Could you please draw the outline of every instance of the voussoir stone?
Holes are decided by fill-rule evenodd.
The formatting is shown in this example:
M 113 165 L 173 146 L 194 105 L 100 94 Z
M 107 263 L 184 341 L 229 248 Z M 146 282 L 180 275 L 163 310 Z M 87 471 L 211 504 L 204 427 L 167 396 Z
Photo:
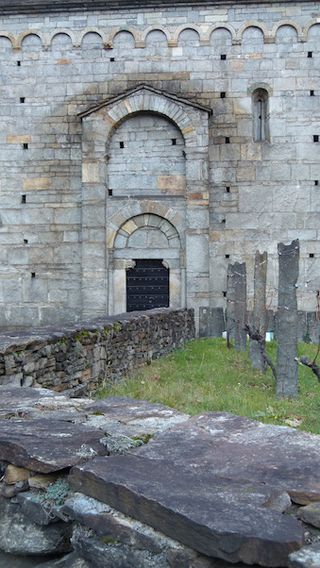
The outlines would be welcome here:
M 66 422 L 54 421 L 48 418 L 34 420 L 22 419 L 13 419 L 9 421 L 0 421 L 0 459 L 9 461 L 15 465 L 27 468 L 35 472 L 49 473 L 67 468 L 92 458 L 97 455 L 108 455 L 108 450 L 100 441 L 102 435 L 101 431 L 88 428 L 84 426 L 80 426 Z
M 169 459 L 177 463 L 193 464 L 194 466 L 205 465 L 213 474 L 237 480 L 242 479 L 270 485 L 288 493 L 293 501 L 299 504 L 308 504 L 312 501 L 320 501 L 320 458 L 319 447 L 320 439 L 318 435 L 296 430 L 290 427 L 266 424 L 247 418 L 223 412 L 209 412 L 194 417 L 155 437 L 145 446 L 134 450 L 135 454 L 157 460 Z
M 163 459 L 160 464 L 155 460 L 132 455 L 97 458 L 91 462 L 72 468 L 70 476 L 70 484 L 72 489 L 101 500 L 124 513 L 149 525 L 176 540 L 190 546 L 204 555 L 217 557 L 232 562 L 257 563 L 268 568 L 286 566 L 289 553 L 300 548 L 302 544 L 302 527 L 300 522 L 291 517 L 282 515 L 278 510 L 267 506 L 275 490 L 265 485 L 248 481 L 237 481 L 216 477 L 206 466 L 179 464 Z

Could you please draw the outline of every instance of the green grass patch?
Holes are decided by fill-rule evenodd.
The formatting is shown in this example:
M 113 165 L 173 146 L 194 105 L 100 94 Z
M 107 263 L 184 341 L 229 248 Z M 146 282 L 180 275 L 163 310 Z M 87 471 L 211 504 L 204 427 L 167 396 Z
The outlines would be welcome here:
M 132 373 L 132 375 L 116 383 L 107 383 L 96 392 L 99 399 L 111 396 L 125 396 L 164 404 L 193 415 L 206 411 L 223 411 L 256 419 L 263 422 L 281 425 L 290 425 L 299 429 L 320 434 L 320 386 L 316 376 L 305 366 L 299 364 L 299 399 L 275 399 L 275 380 L 269 368 L 265 374 L 252 369 L 247 353 L 228 348 L 224 339 L 205 338 L 195 340 L 187 344 L 184 349 L 173 352 L 170 356 L 156 360 Z M 311 359 L 315 356 L 317 350 L 314 345 L 299 344 L 299 356 L 306 355 Z M 268 355 L 275 361 L 277 352 L 276 342 L 270 342 L 267 346 Z

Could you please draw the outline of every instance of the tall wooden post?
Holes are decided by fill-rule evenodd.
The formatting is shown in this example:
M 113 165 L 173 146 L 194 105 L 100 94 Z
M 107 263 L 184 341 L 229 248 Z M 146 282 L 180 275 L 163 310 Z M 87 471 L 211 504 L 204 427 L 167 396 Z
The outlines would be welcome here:
M 279 266 L 278 314 L 277 315 L 277 333 L 278 345 L 277 362 L 278 372 L 276 394 L 278 398 L 297 398 L 298 394 L 298 364 L 297 360 L 298 352 L 298 317 L 296 291 L 296 287 L 299 271 L 299 239 L 292 241 L 291 245 L 278 244 Z

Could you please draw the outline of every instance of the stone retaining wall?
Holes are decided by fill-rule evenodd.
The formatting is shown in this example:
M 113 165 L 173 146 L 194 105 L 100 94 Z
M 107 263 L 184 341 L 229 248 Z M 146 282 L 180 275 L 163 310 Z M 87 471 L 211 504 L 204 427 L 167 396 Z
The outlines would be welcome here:
M 195 337 L 193 310 L 182 309 L 178 310 L 161 308 L 144 312 L 125 314 L 114 317 L 97 318 L 95 320 L 62 325 L 57 328 L 41 328 L 0 334 L 0 385 L 44 387 L 58 391 L 71 390 L 75 396 L 89 392 L 105 379 L 113 379 L 146 361 L 168 354 L 174 349 L 182 347 L 185 342 Z

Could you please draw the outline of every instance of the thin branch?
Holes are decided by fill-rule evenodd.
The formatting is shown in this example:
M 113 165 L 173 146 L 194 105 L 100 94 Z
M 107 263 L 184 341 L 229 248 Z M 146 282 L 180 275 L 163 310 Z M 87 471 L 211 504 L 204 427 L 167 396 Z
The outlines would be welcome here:
M 300 358 L 300 362 L 305 365 L 308 366 L 317 377 L 319 382 L 320 382 L 320 366 L 316 365 L 315 360 L 314 361 L 310 361 L 306 356 L 301 356 Z
M 248 324 L 246 324 L 244 328 L 245 330 L 248 334 L 250 338 L 251 339 L 257 341 L 257 342 L 259 346 L 261 355 L 264 360 L 270 367 L 274 376 L 274 377 L 277 382 L 277 371 L 272 361 L 268 355 L 267 355 L 265 347 L 266 347 L 265 340 L 264 338 L 258 331 Z

